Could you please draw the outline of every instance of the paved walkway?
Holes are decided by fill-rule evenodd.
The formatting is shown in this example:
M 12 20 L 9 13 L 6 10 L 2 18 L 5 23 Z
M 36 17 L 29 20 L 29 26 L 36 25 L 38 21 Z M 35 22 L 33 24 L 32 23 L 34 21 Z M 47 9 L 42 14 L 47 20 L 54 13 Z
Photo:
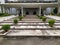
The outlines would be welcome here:
M 60 45 L 60 38 L 57 38 L 49 37 L 50 38 L 46 37 L 48 38 L 42 37 L 44 38 L 38 37 L 25 37 L 23 38 L 19 39 L 21 38 L 13 39 L 4 39 L 0 41 L 0 45 Z
M 45 17 L 51 18 L 56 20 L 60 20 L 60 17 L 56 16 L 52 16 L 49 15 Z
M 23 19 L 23 21 L 40 21 L 40 19 L 35 15 L 26 15 Z
M 23 18 L 26 19 L 37 19 L 39 18 L 35 15 L 27 15 Z

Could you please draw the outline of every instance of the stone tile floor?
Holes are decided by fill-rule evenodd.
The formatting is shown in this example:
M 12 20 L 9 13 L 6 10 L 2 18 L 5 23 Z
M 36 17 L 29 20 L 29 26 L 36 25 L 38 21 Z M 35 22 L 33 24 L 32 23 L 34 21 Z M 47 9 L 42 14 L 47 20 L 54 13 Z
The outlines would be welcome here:
M 46 37 L 48 38 L 36 37 L 26 37 L 28 38 L 17 39 L 19 38 L 15 39 L 3 39 L 0 41 L 0 45 L 60 45 L 60 38 L 48 37 L 50 38 Z

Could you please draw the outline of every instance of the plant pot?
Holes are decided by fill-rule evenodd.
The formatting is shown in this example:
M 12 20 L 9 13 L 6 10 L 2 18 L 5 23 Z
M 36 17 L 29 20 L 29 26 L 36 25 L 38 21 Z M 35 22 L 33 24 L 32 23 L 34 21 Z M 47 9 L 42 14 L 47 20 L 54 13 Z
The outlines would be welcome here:
M 48 25 L 51 27 L 53 27 L 53 25 L 51 24 Z
M 22 19 L 19 20 L 22 21 Z
M 8 32 L 8 30 L 5 30 L 5 32 Z

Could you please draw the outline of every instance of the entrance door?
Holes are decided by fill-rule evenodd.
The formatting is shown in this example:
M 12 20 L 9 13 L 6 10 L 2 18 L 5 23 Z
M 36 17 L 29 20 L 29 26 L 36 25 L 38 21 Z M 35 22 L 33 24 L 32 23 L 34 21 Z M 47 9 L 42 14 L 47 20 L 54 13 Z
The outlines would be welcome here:
M 39 9 L 35 8 L 25 8 L 25 14 L 28 15 L 37 15 L 37 10 Z
M 33 15 L 36 15 L 36 11 L 35 12 L 34 10 Z
M 29 13 L 30 12 L 26 11 L 26 15 L 29 15 Z

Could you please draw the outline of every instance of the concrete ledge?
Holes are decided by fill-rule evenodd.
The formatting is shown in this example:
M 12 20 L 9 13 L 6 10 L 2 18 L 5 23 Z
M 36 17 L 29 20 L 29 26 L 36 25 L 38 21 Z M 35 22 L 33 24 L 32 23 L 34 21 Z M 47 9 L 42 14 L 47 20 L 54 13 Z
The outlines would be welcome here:
M 49 36 L 58 37 L 59 36 L 60 38 L 60 30 L 52 30 L 54 31 L 50 30 L 44 30 L 44 32 L 41 30 L 15 30 L 13 31 L 14 30 L 10 31 L 7 35 L 4 36 L 13 37 L 26 36 Z

